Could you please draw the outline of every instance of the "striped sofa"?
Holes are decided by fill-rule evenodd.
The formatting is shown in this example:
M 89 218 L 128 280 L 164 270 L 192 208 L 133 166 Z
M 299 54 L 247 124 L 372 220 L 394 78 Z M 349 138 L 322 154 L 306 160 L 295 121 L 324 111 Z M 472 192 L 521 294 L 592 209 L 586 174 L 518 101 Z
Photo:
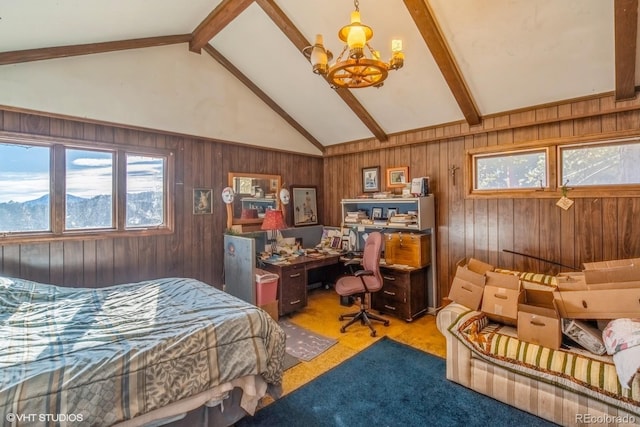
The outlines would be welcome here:
M 611 356 L 596 356 L 578 349 L 554 350 L 519 341 L 514 328 L 490 322 L 483 314 L 453 302 L 444 308 L 437 314 L 437 327 L 445 337 L 447 345 L 446 374 L 448 379 L 525 411 L 562 425 L 627 425 L 640 424 L 640 376 L 636 375 L 631 389 L 622 389 L 619 384 Z

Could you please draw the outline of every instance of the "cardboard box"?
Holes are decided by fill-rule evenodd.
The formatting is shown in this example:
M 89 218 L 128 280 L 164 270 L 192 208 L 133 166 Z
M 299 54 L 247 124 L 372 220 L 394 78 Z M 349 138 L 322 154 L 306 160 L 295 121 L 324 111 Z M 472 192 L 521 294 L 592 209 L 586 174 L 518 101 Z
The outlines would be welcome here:
M 589 263 L 584 264 L 584 272 L 585 282 L 589 285 L 589 289 L 626 288 L 640 287 L 640 259 L 624 259 L 622 260 L 617 260 Z
M 483 262 L 473 258 L 470 258 L 467 264 L 467 268 L 472 271 L 480 274 L 484 274 L 488 271 L 492 271 L 494 270 L 494 266 Z
M 387 234 L 385 240 L 385 259 L 387 264 L 394 264 L 407 265 L 413 267 L 420 268 L 430 264 L 430 235 L 413 233 L 399 232 Z
M 279 317 L 279 315 L 278 300 L 262 305 L 258 306 L 265 311 L 276 321 L 278 321 Z
M 559 313 L 562 318 L 575 319 L 597 319 L 634 318 L 640 316 L 640 288 L 628 288 L 626 289 L 597 289 L 564 291 L 562 290 L 554 291 L 554 301 Z
M 465 267 L 458 266 L 455 277 L 454 276 L 448 298 L 473 310 L 479 310 L 482 299 L 486 278 L 483 274 L 479 274 L 470 270 Z
M 518 305 L 518 314 L 517 329 L 518 339 L 552 349 L 559 349 L 562 343 L 561 319 L 554 305 L 554 295 L 552 291 L 534 290 L 527 289 L 525 292 L 525 302 Z
M 483 294 L 482 305 L 482 311 L 486 314 L 489 319 L 502 323 L 516 326 L 518 317 L 518 305 L 524 301 L 524 293 L 518 276 L 507 274 L 498 273 L 487 271 L 486 276 L 487 278 Z

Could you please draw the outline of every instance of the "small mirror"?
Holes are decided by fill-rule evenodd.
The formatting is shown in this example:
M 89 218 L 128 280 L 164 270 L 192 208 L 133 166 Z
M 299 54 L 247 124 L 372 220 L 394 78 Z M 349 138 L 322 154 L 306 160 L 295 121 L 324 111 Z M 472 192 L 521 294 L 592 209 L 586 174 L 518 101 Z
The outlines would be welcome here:
M 248 231 L 259 228 L 262 222 L 267 209 L 276 209 L 278 205 L 278 196 L 281 185 L 281 179 L 279 175 L 273 175 L 230 172 L 228 176 L 228 184 L 233 190 L 235 195 L 233 203 L 233 225 L 248 225 L 242 229 Z M 257 225 L 257 227 L 251 227 L 251 225 Z

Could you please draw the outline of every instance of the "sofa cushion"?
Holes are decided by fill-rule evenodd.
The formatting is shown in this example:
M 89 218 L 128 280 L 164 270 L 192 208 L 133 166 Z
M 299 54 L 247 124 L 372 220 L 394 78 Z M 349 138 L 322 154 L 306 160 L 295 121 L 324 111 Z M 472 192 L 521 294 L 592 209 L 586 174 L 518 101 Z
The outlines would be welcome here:
M 623 389 L 619 383 L 614 364 L 611 356 L 596 356 L 584 350 L 576 348 L 554 350 L 518 340 L 515 328 L 491 322 L 481 312 L 471 311 L 459 317 L 448 329 L 460 342 L 471 350 L 473 357 L 480 358 L 521 374 L 587 395 L 640 416 L 640 379 L 637 375 L 631 388 Z

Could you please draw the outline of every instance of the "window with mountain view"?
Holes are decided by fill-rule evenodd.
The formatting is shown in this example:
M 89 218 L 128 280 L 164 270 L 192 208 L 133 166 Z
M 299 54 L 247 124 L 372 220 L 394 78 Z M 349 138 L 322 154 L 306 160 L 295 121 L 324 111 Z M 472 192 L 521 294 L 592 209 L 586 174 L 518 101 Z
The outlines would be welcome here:
M 563 184 L 567 183 L 570 187 L 616 185 L 640 184 L 640 142 L 636 140 L 622 143 L 605 143 L 560 147 L 561 159 L 561 180 Z
M 127 181 L 126 223 L 127 227 L 142 227 L 157 226 L 163 224 L 164 218 L 164 174 L 165 166 L 164 158 L 138 155 L 127 155 Z
M 72 149 L 66 149 L 66 212 L 65 219 L 66 229 L 73 230 L 91 228 L 113 228 L 113 210 L 114 174 L 113 170 L 114 160 L 114 152 Z
M 41 146 L 8 144 L 0 143 L 0 233 L 15 232 L 41 232 L 50 230 L 50 183 L 51 179 L 50 168 L 50 148 Z
M 150 234 L 171 232 L 173 223 L 172 193 L 174 160 L 171 151 L 146 147 L 138 147 L 73 140 L 56 141 L 51 139 L 25 142 L 4 137 L 0 142 L 0 242 L 9 240 L 26 241 L 51 239 L 67 234 L 81 237 L 85 232 L 94 235 L 104 233 L 123 235 L 134 233 Z M 122 205 L 118 205 L 117 201 L 123 201 Z

